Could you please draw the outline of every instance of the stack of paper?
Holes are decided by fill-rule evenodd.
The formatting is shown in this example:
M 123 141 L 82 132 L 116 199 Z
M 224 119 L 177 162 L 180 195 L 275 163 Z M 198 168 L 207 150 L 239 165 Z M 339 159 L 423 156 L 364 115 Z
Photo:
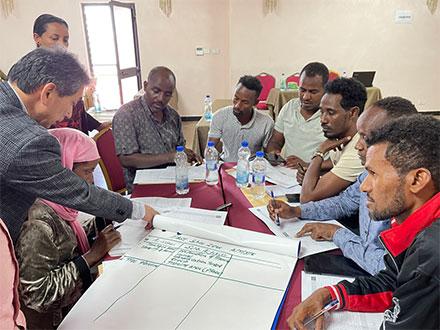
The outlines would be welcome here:
M 283 166 L 281 165 L 273 166 L 268 162 L 266 162 L 266 179 L 267 181 L 286 188 L 297 186 L 299 185 L 296 179 L 297 171 Z
M 189 166 L 188 169 L 188 180 L 191 181 L 201 181 L 205 180 L 206 172 L 205 166 L 200 165 L 202 166 Z M 169 166 L 161 172 L 160 177 L 160 179 L 167 179 L 173 181 L 171 182 L 175 182 L 175 171 L 176 167 L 174 166 Z
M 383 313 L 367 313 L 338 310 L 326 313 L 325 315 L 323 328 L 327 330 L 342 330 L 357 329 L 368 330 L 379 329 L 380 326 L 383 320 Z M 343 280 L 353 281 L 355 278 L 323 275 L 311 274 L 303 271 L 301 280 L 302 290 L 302 300 L 304 300 L 316 290 L 325 286 L 333 285 Z M 313 328 L 312 323 L 309 328 Z
M 265 186 L 265 190 L 268 195 L 271 196 L 271 192 L 273 192 L 274 197 L 283 197 L 287 194 L 296 194 L 294 193 L 300 194 L 301 192 L 301 187 L 300 185 L 296 185 L 292 187 L 286 188 L 282 186 L 276 185 Z
M 301 258 L 310 255 L 316 254 L 321 252 L 333 250 L 339 248 L 331 241 L 314 241 L 309 234 L 308 234 L 297 239 L 294 235 L 301 230 L 304 225 L 310 222 L 317 222 L 315 221 L 310 221 L 300 220 L 296 218 L 292 219 L 280 219 L 280 226 L 277 226 L 270 218 L 266 206 L 262 206 L 249 209 L 252 213 L 265 223 L 267 226 L 276 236 L 290 238 L 294 238 L 301 241 L 301 252 L 299 256 Z M 335 220 L 326 221 L 326 223 L 342 226 L 340 223 Z
M 171 166 L 164 169 L 151 169 L 137 170 L 136 175 L 134 180 L 134 184 L 148 184 L 167 183 L 171 183 L 175 182 L 175 166 Z M 202 164 L 201 166 L 188 166 L 188 177 L 189 181 L 201 181 L 205 180 L 205 168 Z

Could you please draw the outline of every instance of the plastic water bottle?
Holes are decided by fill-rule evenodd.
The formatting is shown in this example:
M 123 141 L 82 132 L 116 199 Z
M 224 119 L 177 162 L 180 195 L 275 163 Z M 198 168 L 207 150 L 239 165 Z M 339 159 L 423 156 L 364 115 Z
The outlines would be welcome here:
M 206 95 L 206 97 L 204 101 L 204 114 L 205 120 L 210 121 L 211 121 L 212 117 L 212 102 L 210 96 L 211 95 Z
M 285 75 L 286 74 L 282 73 L 280 81 L 280 90 L 286 90 L 286 82 Z
M 347 72 L 345 71 L 343 72 L 341 77 L 345 78 L 349 78 L 347 76 Z
M 100 112 L 101 110 L 101 105 L 98 92 L 95 90 L 93 93 L 93 99 L 95 112 Z
M 189 191 L 188 173 L 187 160 L 187 156 L 184 151 L 184 146 L 177 146 L 177 152 L 175 155 L 174 160 L 176 164 L 175 172 L 176 186 L 176 194 L 187 194 Z
M 214 142 L 210 141 L 207 146 L 204 153 L 206 165 L 206 183 L 209 185 L 216 185 L 218 182 L 218 152 L 214 146 Z
M 252 179 L 251 194 L 254 199 L 261 199 L 265 197 L 265 178 L 266 164 L 263 158 L 264 153 L 261 150 L 256 153 L 257 158 L 254 160 L 252 168 L 253 173 L 252 174 Z
M 248 147 L 248 142 L 244 141 L 243 141 L 241 146 L 238 151 L 238 158 L 236 176 L 236 183 L 237 187 L 244 188 L 248 187 L 249 177 L 249 164 L 250 150 Z

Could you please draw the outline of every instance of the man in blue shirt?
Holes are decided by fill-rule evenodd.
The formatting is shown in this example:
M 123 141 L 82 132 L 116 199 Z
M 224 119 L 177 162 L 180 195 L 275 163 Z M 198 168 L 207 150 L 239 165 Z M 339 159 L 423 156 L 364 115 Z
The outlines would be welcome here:
M 296 207 L 292 207 L 280 201 L 275 202 L 275 209 L 270 202 L 268 208 L 271 217 L 274 221 L 276 212 L 281 218 L 292 218 L 297 217 L 303 219 L 323 220 L 338 219 L 352 215 L 359 211 L 359 226 L 360 232 L 359 236 L 347 229 L 337 225 L 322 223 L 308 223 L 297 233 L 297 237 L 309 233 L 314 240 L 333 240 L 347 258 L 351 259 L 370 274 L 374 275 L 384 268 L 384 248 L 378 238 L 379 233 L 390 228 L 390 220 L 382 221 L 374 221 L 370 219 L 369 211 L 366 205 L 366 193 L 361 192 L 359 187 L 368 174 L 365 170 L 355 182 L 339 195 L 315 202 L 310 202 Z M 411 102 L 399 97 L 389 97 L 376 102 L 361 115 L 357 122 L 357 129 L 360 137 L 355 147 L 363 165 L 365 164 L 365 157 L 367 149 L 365 142 L 365 138 L 372 130 L 390 120 L 402 116 L 417 114 L 417 110 Z

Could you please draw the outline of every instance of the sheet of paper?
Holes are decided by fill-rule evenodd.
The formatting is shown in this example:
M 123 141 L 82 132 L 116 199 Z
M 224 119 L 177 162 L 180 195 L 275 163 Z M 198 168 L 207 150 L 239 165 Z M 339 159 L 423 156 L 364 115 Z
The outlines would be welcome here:
M 293 238 L 301 241 L 301 247 L 300 258 L 326 251 L 333 250 L 338 248 L 332 241 L 316 241 L 311 238 L 310 235 L 306 235 L 299 238 L 295 238 L 295 234 L 300 231 L 305 224 L 309 222 L 317 222 L 315 221 L 309 221 L 296 219 L 280 219 L 280 226 L 277 226 L 270 218 L 266 206 L 262 206 L 249 209 L 252 213 L 265 223 L 274 234 L 279 237 L 284 237 Z M 325 221 L 325 223 L 334 224 L 341 226 L 343 226 L 335 220 Z
M 287 168 L 281 165 L 273 166 L 266 161 L 266 180 L 274 184 L 287 188 L 291 187 L 298 186 L 298 183 L 296 179 L 297 171 L 289 168 Z
M 270 328 L 282 299 L 297 260 L 293 257 L 183 234 L 179 235 L 174 232 L 155 229 L 134 248 L 116 262 L 112 267 L 96 280 L 75 305 L 60 325 L 59 329 L 177 329 L 181 330 L 198 329 L 266 329 Z M 277 240 L 286 240 L 272 236 Z
M 166 183 L 173 183 L 174 181 L 175 180 L 165 179 L 161 179 L 160 176 L 167 170 L 165 169 L 144 169 L 142 170 L 137 170 L 136 173 L 134 180 L 134 184 L 145 184 Z
M 205 166 L 201 165 L 202 166 L 188 166 L 188 177 L 189 181 L 201 181 L 205 180 L 206 173 L 206 169 Z M 168 166 L 160 175 L 160 179 L 167 179 L 173 181 L 171 182 L 175 182 L 175 171 L 176 167 L 174 166 Z
M 133 200 L 139 201 L 144 203 L 152 207 L 160 213 L 165 212 L 169 212 L 179 207 L 190 207 L 192 198 L 175 198 L 155 197 L 142 197 L 138 198 L 133 198 Z
M 131 249 L 152 230 L 145 230 L 146 221 L 138 220 L 126 219 L 117 230 L 120 232 L 122 240 L 110 250 L 108 254 L 113 257 L 121 256 Z
M 151 169 L 137 170 L 135 175 L 134 184 L 143 184 L 166 183 L 175 183 L 175 166 L 171 166 L 164 169 Z M 188 177 L 189 181 L 201 181 L 205 180 L 205 168 L 202 164 L 201 166 L 188 166 Z
M 175 219 L 191 221 L 195 222 L 216 225 L 223 225 L 226 219 L 227 212 L 221 211 L 208 210 L 195 208 L 179 207 L 174 207 L 174 208 L 160 213 L 170 218 L 175 218 Z
M 281 165 L 273 166 L 266 160 L 266 181 L 270 182 L 276 185 L 286 188 L 296 187 L 299 186 L 299 192 L 301 191 L 300 187 L 296 179 L 297 170 L 290 169 L 285 167 Z M 228 171 L 228 174 L 235 178 L 236 174 L 236 171 Z M 250 175 L 252 172 L 252 167 L 253 161 L 250 161 Z
M 370 330 L 375 330 L 379 328 L 383 320 L 383 313 L 367 313 L 338 310 L 339 311 L 333 311 L 325 314 L 324 325 L 324 329 L 329 330 L 349 330 L 353 329 Z M 302 288 L 302 300 L 304 300 L 314 291 L 322 287 L 336 284 L 340 281 L 345 280 L 351 281 L 355 278 L 311 274 L 303 271 L 301 280 Z M 314 324 L 310 324 L 309 329 L 313 329 Z
M 126 219 L 117 230 L 121 233 L 122 241 L 119 243 L 109 251 L 109 255 L 113 257 L 121 256 L 136 245 L 139 241 L 145 237 L 151 230 L 145 230 L 145 222 L 137 220 Z M 144 203 L 152 207 L 160 213 L 167 213 L 174 212 L 175 215 L 178 210 L 183 208 L 188 209 L 191 204 L 191 198 L 174 198 L 152 197 L 144 197 L 140 198 L 133 198 L 133 199 Z M 196 213 L 199 211 L 193 211 Z
M 270 196 L 272 191 L 273 191 L 274 197 L 283 197 L 287 194 L 290 194 L 301 193 L 301 187 L 299 184 L 292 187 L 287 188 L 282 186 L 277 185 L 273 185 L 267 186 L 265 188 L 266 193 Z
M 169 217 L 165 215 L 155 216 L 154 223 L 155 228 L 166 230 L 196 237 L 202 237 L 214 241 L 223 242 L 240 246 L 249 247 L 255 249 L 291 256 L 297 258 L 299 253 L 299 240 L 292 240 L 267 234 L 226 226 L 221 226 L 178 219 Z

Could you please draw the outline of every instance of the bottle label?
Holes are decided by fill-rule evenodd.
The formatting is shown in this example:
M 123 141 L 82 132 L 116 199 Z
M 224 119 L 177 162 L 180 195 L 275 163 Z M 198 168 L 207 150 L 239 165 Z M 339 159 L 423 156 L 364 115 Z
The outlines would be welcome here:
M 188 178 L 183 178 L 185 179 L 176 181 L 176 189 L 179 190 L 184 190 L 188 189 L 189 185 L 189 183 Z
M 206 165 L 206 170 L 209 171 L 213 171 L 217 170 L 217 162 L 207 162 Z
M 258 184 L 264 184 L 265 182 L 265 177 L 264 173 L 256 173 L 258 174 L 253 174 L 252 179 L 253 177 L 253 183 Z
M 247 184 L 249 179 L 249 173 L 247 171 L 237 170 L 236 175 L 236 182 L 240 184 Z

